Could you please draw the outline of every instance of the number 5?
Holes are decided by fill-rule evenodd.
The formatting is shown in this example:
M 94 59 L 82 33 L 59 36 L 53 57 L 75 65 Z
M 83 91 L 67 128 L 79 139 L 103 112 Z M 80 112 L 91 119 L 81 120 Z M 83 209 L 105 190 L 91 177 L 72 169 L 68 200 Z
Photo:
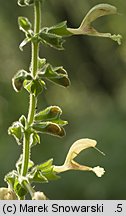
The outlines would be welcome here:
M 117 212 L 122 212 L 122 204 L 117 204 Z

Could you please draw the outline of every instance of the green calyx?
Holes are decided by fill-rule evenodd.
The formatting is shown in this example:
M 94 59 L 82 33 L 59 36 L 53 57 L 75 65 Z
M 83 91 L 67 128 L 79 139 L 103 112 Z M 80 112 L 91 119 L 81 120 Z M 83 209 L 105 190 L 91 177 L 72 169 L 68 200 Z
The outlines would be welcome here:
M 37 113 L 36 114 L 34 120 L 33 126 L 32 126 L 35 131 L 39 133 L 45 133 L 56 136 L 61 137 L 63 137 L 65 135 L 65 131 L 63 127 L 68 124 L 68 122 L 61 119 L 62 111 L 58 106 L 51 106 Z
M 67 72 L 62 66 L 58 67 L 54 67 L 51 65 L 47 63 L 40 71 L 38 74 L 38 76 L 44 79 L 45 77 L 45 79 L 61 86 L 66 87 L 70 86 L 70 80 L 69 80 Z
M 24 80 L 32 80 L 32 78 L 30 74 L 24 70 L 23 69 L 19 71 L 18 71 L 16 75 L 13 77 L 12 82 L 13 87 L 16 92 L 19 92 L 23 87 Z
M 18 71 L 16 75 L 13 77 L 12 82 L 14 90 L 17 92 L 21 91 L 23 87 L 30 93 L 34 95 L 36 97 L 40 94 L 41 94 L 44 89 L 46 89 L 46 80 L 50 81 L 61 86 L 66 87 L 70 86 L 70 81 L 68 77 L 67 71 L 61 66 L 57 67 L 54 67 L 48 63 L 46 63 L 46 61 L 47 60 L 38 58 L 38 69 L 37 73 L 36 78 L 33 78 L 30 73 L 24 70 L 23 69 Z M 32 70 L 31 66 L 30 65 L 30 70 Z
M 55 136 L 60 137 L 62 138 L 66 133 L 64 127 L 64 126 L 68 124 L 68 122 L 64 120 L 61 119 L 62 111 L 60 107 L 56 106 L 51 106 L 35 114 L 34 119 L 34 121 L 30 127 L 24 115 L 22 115 L 19 119 L 19 121 L 13 122 L 13 124 L 9 127 L 8 132 L 8 134 L 13 136 L 15 139 L 18 145 L 21 145 L 23 142 L 24 136 L 30 137 L 29 138 L 29 143 L 31 148 L 37 144 L 40 144 L 40 138 L 39 133 L 47 134 Z
M 65 136 L 65 131 L 63 127 L 62 127 L 58 124 L 51 122 L 43 122 L 39 123 L 34 123 L 33 125 L 33 129 L 39 133 L 44 133 L 56 136 L 61 137 Z
M 62 112 L 61 108 L 57 106 L 51 106 L 49 107 L 48 107 L 45 109 L 39 112 L 35 115 L 35 121 L 40 121 L 47 120 L 47 121 L 51 120 L 55 120 L 61 116 Z

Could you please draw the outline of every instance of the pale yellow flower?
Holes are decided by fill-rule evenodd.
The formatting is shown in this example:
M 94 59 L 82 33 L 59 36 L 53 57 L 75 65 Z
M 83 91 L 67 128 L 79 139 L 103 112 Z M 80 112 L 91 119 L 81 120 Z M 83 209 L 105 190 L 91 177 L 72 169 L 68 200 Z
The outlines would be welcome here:
M 14 194 L 14 190 L 13 192 L 12 190 L 8 188 L 3 187 L 1 188 L 0 189 L 0 200 L 17 200 L 17 197 L 15 193 Z
M 32 199 L 33 200 L 47 200 L 47 198 L 43 192 L 37 191 L 38 192 L 34 192 Z
M 92 22 L 93 22 L 98 18 L 102 16 L 110 15 L 113 14 L 117 14 L 117 8 L 109 4 L 99 4 L 95 6 L 94 6 L 87 14 L 82 21 L 79 27 L 77 28 L 67 28 L 67 30 L 73 34 L 78 35 L 87 35 L 91 36 L 106 37 L 111 39 L 115 41 L 120 45 L 121 43 L 122 36 L 118 34 L 119 35 L 113 35 L 110 33 L 103 33 L 99 32 L 92 26 Z
M 70 170 L 76 170 L 87 171 L 91 171 L 95 173 L 98 177 L 101 177 L 104 173 L 105 172 L 104 168 L 97 166 L 93 168 L 88 166 L 81 165 L 73 160 L 81 151 L 91 147 L 95 148 L 95 147 L 97 143 L 95 140 L 84 138 L 86 139 L 82 139 L 78 140 L 75 142 L 73 144 L 69 150 L 69 151 L 66 157 L 64 164 L 61 166 L 54 166 L 54 171 L 58 173 Z

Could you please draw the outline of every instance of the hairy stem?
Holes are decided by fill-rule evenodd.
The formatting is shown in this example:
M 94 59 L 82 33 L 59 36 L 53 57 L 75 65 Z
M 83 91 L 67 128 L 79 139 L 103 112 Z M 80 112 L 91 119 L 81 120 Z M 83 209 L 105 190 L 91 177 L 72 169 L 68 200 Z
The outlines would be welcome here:
M 34 190 L 30 184 L 29 183 L 28 184 L 26 180 L 25 182 L 24 180 L 23 185 L 29 192 L 31 196 L 32 198 L 33 196 L 35 191 Z
M 26 176 L 28 168 L 28 164 L 30 155 L 30 136 L 26 133 L 24 134 L 23 145 L 23 159 L 22 170 L 22 174 L 21 172 L 22 176 Z
M 32 76 L 35 80 L 37 73 L 38 63 L 39 47 L 39 42 L 37 41 L 33 42 L 32 43 L 32 63 L 31 61 L 32 65 Z M 34 34 L 35 34 L 39 33 L 41 25 L 41 3 L 38 1 L 35 2 L 34 11 Z M 37 101 L 34 95 L 30 94 L 30 102 L 28 116 L 28 124 L 30 125 L 32 124 L 35 112 L 35 108 L 37 104 Z
M 27 133 L 24 135 L 23 146 L 23 161 L 22 168 L 21 172 L 22 176 L 26 176 L 28 170 L 28 166 L 30 155 L 30 137 Z M 32 69 L 31 74 L 34 80 L 36 78 L 38 66 L 39 47 L 39 42 L 36 40 L 32 42 L 32 56 L 31 61 Z M 38 34 L 40 30 L 41 24 L 41 3 L 40 1 L 36 1 L 34 7 L 34 35 Z M 30 94 L 30 99 L 28 115 L 28 128 L 33 122 L 35 113 L 35 109 L 37 104 L 37 98 L 32 94 Z

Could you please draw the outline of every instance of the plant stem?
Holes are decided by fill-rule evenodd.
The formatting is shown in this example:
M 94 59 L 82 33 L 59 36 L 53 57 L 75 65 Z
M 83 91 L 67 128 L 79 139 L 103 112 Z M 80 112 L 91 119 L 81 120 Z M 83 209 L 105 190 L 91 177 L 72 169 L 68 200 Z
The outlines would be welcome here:
M 35 108 L 37 104 L 37 101 L 35 96 L 31 94 L 30 95 L 30 102 L 29 106 L 28 119 L 28 125 L 30 126 L 33 122 L 34 117 L 35 113 Z
M 33 78 L 35 79 L 37 74 L 38 63 L 39 47 L 39 42 L 37 41 L 33 42 L 32 43 L 32 71 L 31 73 Z M 41 24 L 41 2 L 37 1 L 35 2 L 34 11 L 34 34 L 38 34 L 40 30 Z M 28 124 L 30 125 L 32 124 L 35 112 L 35 108 L 37 103 L 37 101 L 34 95 L 30 94 L 30 102 L 28 116 Z
M 29 159 L 30 157 L 30 136 L 26 133 L 24 134 L 23 147 L 23 158 L 21 174 L 22 176 L 26 176 L 27 175 Z M 32 69 L 31 74 L 34 80 L 36 78 L 38 66 L 39 47 L 39 42 L 36 40 L 32 42 L 32 56 L 31 61 Z M 39 1 L 35 1 L 34 10 L 34 34 L 35 36 L 39 33 L 41 25 L 41 2 Z M 30 127 L 33 122 L 35 113 L 35 109 L 37 104 L 37 98 L 32 94 L 30 94 L 30 99 L 28 115 L 28 127 Z
M 26 182 L 28 181 L 24 181 L 23 183 L 24 187 L 28 190 L 31 196 L 32 198 L 34 193 L 35 192 L 31 185 L 28 183 Z
M 28 164 L 30 155 L 30 138 L 29 134 L 25 133 L 24 135 L 23 144 L 23 159 L 22 168 L 21 172 L 22 170 L 21 174 L 22 176 L 26 176 L 28 168 Z

